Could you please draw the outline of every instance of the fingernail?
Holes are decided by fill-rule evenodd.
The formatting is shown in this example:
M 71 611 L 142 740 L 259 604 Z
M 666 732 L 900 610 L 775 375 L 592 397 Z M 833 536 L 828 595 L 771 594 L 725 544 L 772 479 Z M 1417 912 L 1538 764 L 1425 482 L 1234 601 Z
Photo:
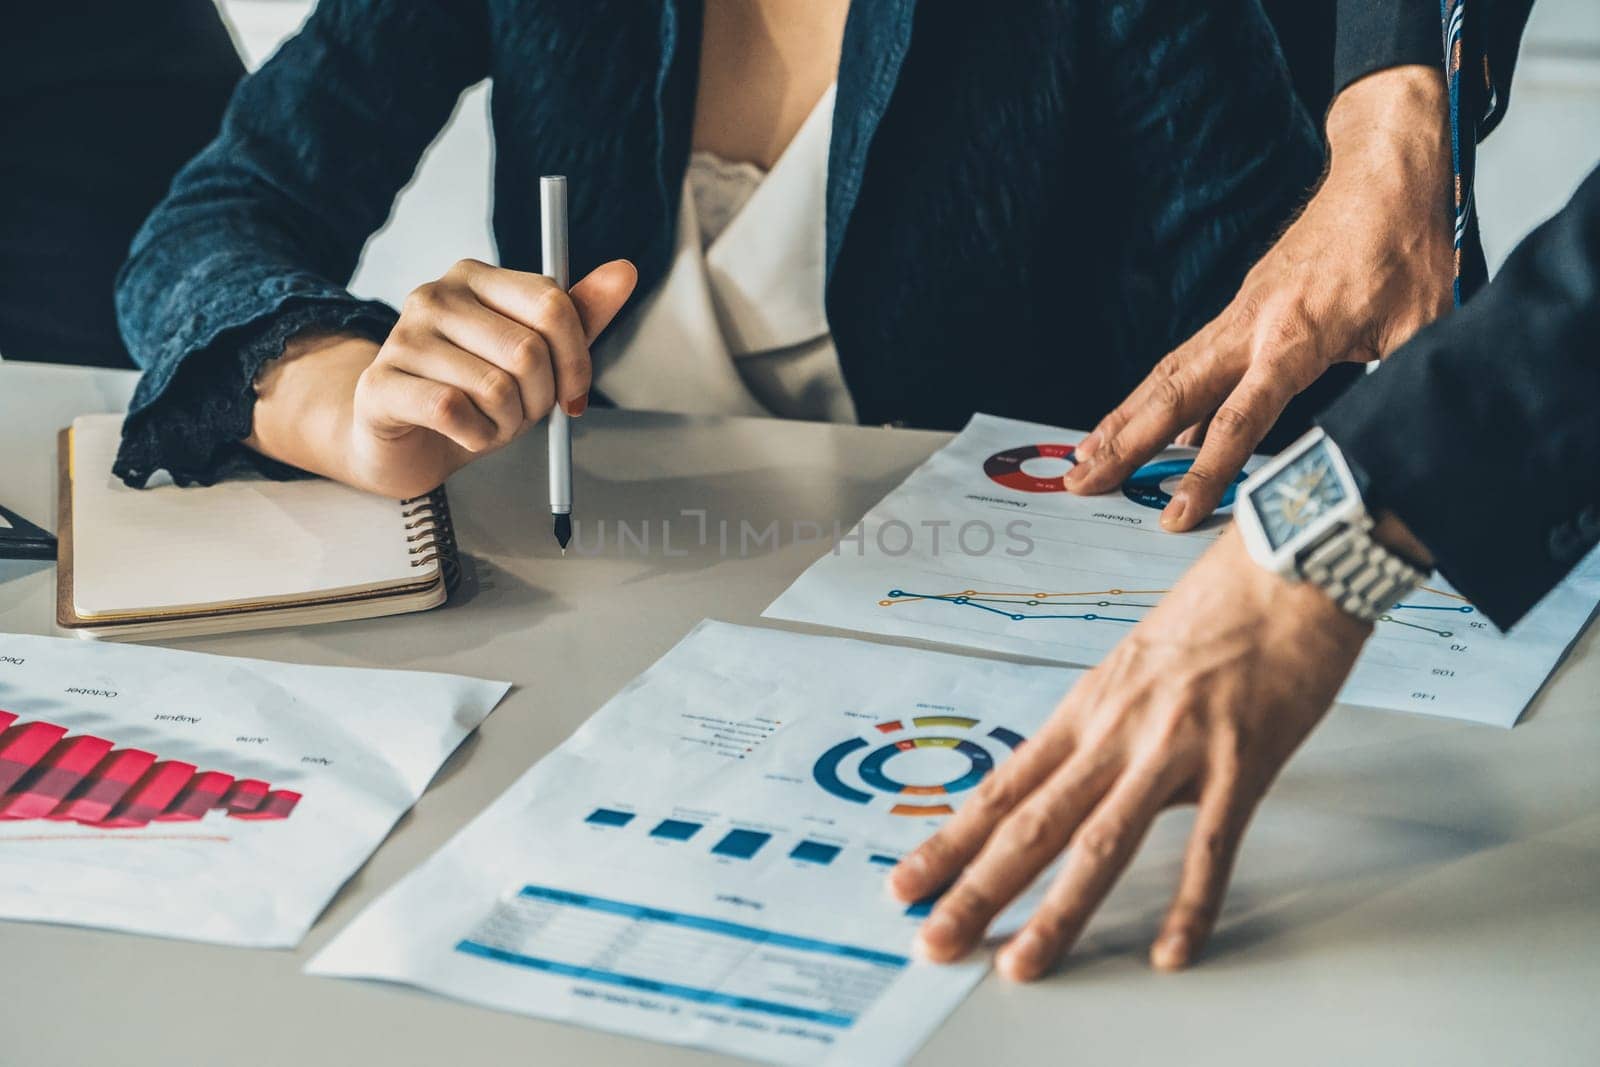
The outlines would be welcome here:
M 1085 457 L 1080 457 L 1077 463 L 1070 468 L 1064 476 L 1064 481 L 1070 484 L 1078 482 L 1085 476 L 1092 465 L 1091 459 Z
M 586 410 L 588 402 L 588 395 L 584 394 L 580 396 L 563 403 L 563 409 L 568 416 L 572 418 L 580 417 Z
M 1014 981 L 1027 981 L 1041 970 L 1041 958 L 1044 952 L 1044 945 L 1038 934 L 1025 928 L 1002 952 L 997 963 L 1006 979 Z
M 1163 527 L 1169 529 L 1180 529 L 1190 507 L 1190 501 L 1188 495 L 1181 492 L 1173 497 L 1161 515 L 1160 522 Z
M 1190 949 L 1188 937 L 1181 933 L 1173 933 L 1161 938 L 1152 946 L 1151 957 L 1152 964 L 1160 971 L 1173 971 L 1181 969 L 1188 963 Z
M 942 956 L 948 953 L 957 931 L 955 921 L 946 915 L 936 912 L 925 920 L 919 930 L 919 940 L 922 946 L 935 956 Z
M 916 890 L 922 879 L 926 865 L 920 856 L 913 855 L 903 859 L 889 872 L 885 884 L 891 894 L 904 899 L 914 899 L 917 895 Z
M 1081 461 L 1090 457 L 1099 447 L 1102 442 L 1101 434 L 1097 431 L 1089 434 L 1076 446 L 1075 455 Z

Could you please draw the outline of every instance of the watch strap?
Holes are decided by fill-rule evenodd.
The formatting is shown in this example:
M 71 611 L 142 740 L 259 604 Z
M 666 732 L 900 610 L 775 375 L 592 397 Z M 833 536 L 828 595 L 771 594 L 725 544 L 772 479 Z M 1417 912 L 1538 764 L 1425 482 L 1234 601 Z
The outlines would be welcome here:
M 1366 622 L 1375 622 L 1393 607 L 1403 596 L 1421 585 L 1427 573 L 1374 539 L 1369 528 L 1350 525 L 1324 540 L 1308 551 L 1299 563 L 1299 571 L 1305 581 L 1322 589 L 1342 610 Z

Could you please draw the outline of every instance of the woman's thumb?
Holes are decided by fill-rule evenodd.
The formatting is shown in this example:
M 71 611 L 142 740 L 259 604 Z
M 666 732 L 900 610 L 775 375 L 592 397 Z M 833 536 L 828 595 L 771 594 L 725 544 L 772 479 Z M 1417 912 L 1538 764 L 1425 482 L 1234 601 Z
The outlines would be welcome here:
M 638 272 L 632 263 L 626 260 L 614 260 L 603 264 L 572 286 L 570 295 L 583 323 L 587 340 L 591 345 L 625 304 L 637 284 Z

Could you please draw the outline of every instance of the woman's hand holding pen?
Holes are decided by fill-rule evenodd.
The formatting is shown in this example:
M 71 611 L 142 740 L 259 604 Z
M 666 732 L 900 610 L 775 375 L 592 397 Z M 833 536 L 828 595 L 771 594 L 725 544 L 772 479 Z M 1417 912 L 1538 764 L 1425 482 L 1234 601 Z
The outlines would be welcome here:
M 1416 66 L 1393 68 L 1361 79 L 1338 96 L 1326 120 L 1331 156 L 1327 177 L 1302 214 L 1250 272 L 1233 301 L 1211 322 L 1173 352 L 1079 446 L 1065 484 L 1073 492 L 1098 493 L 1112 489 L 1173 440 L 1202 447 L 1160 520 L 1167 530 L 1188 531 L 1212 513 L 1239 471 L 1291 399 L 1339 361 L 1372 361 L 1384 357 L 1451 306 L 1454 269 L 1449 216 L 1451 173 L 1445 88 L 1438 70 Z
M 505 446 L 559 404 L 571 416 L 582 414 L 592 378 L 589 346 L 627 302 L 638 276 L 627 261 L 606 262 L 563 294 L 547 277 L 463 260 L 438 280 L 416 288 L 405 303 L 399 320 L 381 347 L 358 338 L 318 336 L 296 338 L 258 377 L 255 424 L 247 443 L 264 455 L 386 495 L 404 498 L 428 492 L 471 459 Z

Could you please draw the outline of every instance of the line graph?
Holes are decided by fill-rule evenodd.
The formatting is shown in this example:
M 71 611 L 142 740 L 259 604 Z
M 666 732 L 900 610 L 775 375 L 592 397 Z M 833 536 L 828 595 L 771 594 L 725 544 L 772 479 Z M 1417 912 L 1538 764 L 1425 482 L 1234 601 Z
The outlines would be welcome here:
M 1155 604 L 1110 599 L 1106 598 L 1138 595 L 1159 596 L 1168 591 L 1164 589 L 1146 590 L 1113 589 L 1069 592 L 1038 592 L 1026 593 L 968 590 L 949 593 L 922 593 L 893 588 L 878 605 L 889 607 L 921 601 L 946 603 L 955 606 L 970 607 L 1005 617 L 1012 621 L 1073 620 L 1136 623 L 1139 619 L 1098 613 L 1028 612 L 1016 610 L 1020 608 L 1048 607 L 1152 608 Z
M 1379 623 L 1387 623 L 1426 632 L 1446 640 L 1455 636 L 1455 630 L 1441 629 L 1394 617 L 1394 613 L 1401 611 L 1446 612 L 1468 615 L 1476 614 L 1476 608 L 1460 595 L 1449 591 L 1423 586 L 1417 591 L 1433 594 L 1456 603 L 1440 605 L 1399 603 L 1378 619 Z
M 1135 624 L 1142 618 L 1096 611 L 1066 612 L 1054 610 L 1060 608 L 1151 609 L 1156 603 L 1122 599 L 1126 597 L 1161 597 L 1171 589 L 1132 589 L 1114 588 L 1057 592 L 1024 592 L 968 589 L 943 593 L 921 592 L 892 588 L 877 604 L 884 609 L 915 603 L 935 603 L 978 610 L 1002 617 L 1012 622 L 1053 621 L 1075 621 Z M 1379 622 L 1421 631 L 1442 639 L 1454 638 L 1455 630 L 1426 624 L 1419 620 L 1396 617 L 1399 612 L 1422 612 L 1472 615 L 1477 610 L 1457 593 L 1425 586 L 1417 592 L 1432 594 L 1453 602 L 1445 604 L 1399 603 L 1379 618 Z

